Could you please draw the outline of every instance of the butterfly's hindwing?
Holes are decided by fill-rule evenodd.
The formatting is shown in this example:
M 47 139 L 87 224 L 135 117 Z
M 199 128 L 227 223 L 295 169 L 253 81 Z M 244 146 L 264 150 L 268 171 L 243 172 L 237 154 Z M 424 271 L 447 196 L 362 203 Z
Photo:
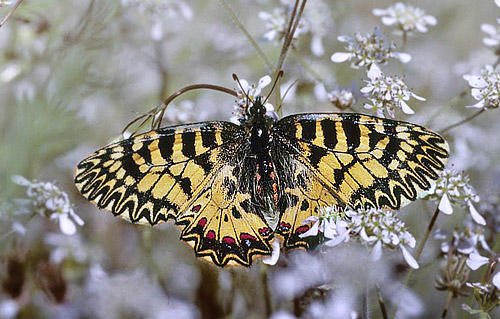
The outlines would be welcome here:
M 306 114 L 289 116 L 276 123 L 273 129 L 275 143 L 286 146 L 292 156 L 302 163 L 343 203 L 353 208 L 366 207 L 383 207 L 397 209 L 418 198 L 419 194 L 431 186 L 431 181 L 437 179 L 439 171 L 443 169 L 448 156 L 448 147 L 445 141 L 437 134 L 418 125 L 363 115 L 345 113 L 343 114 Z

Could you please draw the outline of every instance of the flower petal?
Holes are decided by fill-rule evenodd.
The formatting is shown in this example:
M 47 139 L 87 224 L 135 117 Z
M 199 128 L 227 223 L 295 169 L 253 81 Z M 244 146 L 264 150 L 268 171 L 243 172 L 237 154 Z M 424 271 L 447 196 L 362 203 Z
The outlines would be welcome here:
M 58 219 L 61 232 L 67 235 L 72 235 L 76 233 L 76 227 L 72 220 L 70 219 L 68 215 L 64 214 L 66 215 L 60 215 Z
M 372 64 L 370 67 L 369 72 L 368 70 L 367 75 L 372 81 L 382 76 L 382 73 L 380 69 L 376 64 Z
M 406 53 L 396 52 L 393 53 L 393 54 L 399 61 L 403 63 L 407 63 L 410 62 L 411 58 L 411 55 Z
M 413 114 L 415 113 L 410 107 L 404 100 L 401 100 L 400 105 L 401 103 L 401 108 L 403 112 L 403 113 L 408 114 Z
M 351 53 L 343 52 L 336 52 L 331 56 L 331 60 L 336 63 L 339 63 L 344 62 L 348 60 L 353 56 Z
M 468 201 L 467 206 L 468 204 L 469 211 L 473 220 L 477 223 L 484 226 L 486 223 L 485 219 L 481 216 L 470 201 Z
M 377 241 L 374 247 L 371 255 L 371 259 L 374 261 L 376 261 L 380 259 L 382 255 L 382 243 L 381 241 Z
M 447 194 L 444 194 L 441 199 L 439 203 L 438 209 L 445 214 L 450 215 L 453 213 L 453 209 L 450 201 Z
M 32 184 L 31 182 L 24 177 L 20 175 L 12 175 L 11 177 L 11 181 L 16 184 L 23 186 L 28 186 Z
M 272 253 L 270 257 L 264 258 L 262 260 L 263 263 L 271 266 L 276 264 L 279 259 L 281 247 L 279 240 L 275 239 L 272 243 Z
M 489 263 L 489 259 L 480 255 L 476 252 L 474 252 L 470 254 L 468 260 L 467 258 L 466 263 L 472 270 L 476 270 L 482 266 Z
M 498 272 L 493 276 L 492 280 L 492 282 L 499 290 L 500 288 L 500 272 Z
M 272 79 L 269 75 L 267 75 L 259 79 L 258 86 L 258 88 L 262 88 L 261 89 L 265 87 L 269 84 L 271 83 Z
M 418 263 L 416 260 L 408 251 L 404 246 L 405 245 L 399 245 L 403 253 L 404 258 L 407 263 L 410 267 L 414 269 L 418 269 L 419 267 Z

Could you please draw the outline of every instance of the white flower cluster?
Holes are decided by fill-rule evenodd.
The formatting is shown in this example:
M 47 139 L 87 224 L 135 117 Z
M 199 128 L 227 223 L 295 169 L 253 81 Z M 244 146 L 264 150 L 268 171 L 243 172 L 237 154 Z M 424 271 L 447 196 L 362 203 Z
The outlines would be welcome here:
M 487 109 L 494 108 L 498 108 L 500 103 L 500 73 L 498 69 L 494 68 L 490 65 L 486 65 L 481 70 L 479 75 L 464 75 L 463 77 L 469 84 L 472 88 L 471 91 L 471 95 L 479 102 L 473 105 L 466 106 L 466 107 L 483 108 Z
M 406 102 L 412 97 L 421 101 L 425 101 L 425 99 L 411 92 L 406 84 L 398 76 L 387 76 L 379 69 L 377 65 L 373 64 L 367 74 L 369 79 L 367 82 L 367 86 L 361 89 L 362 93 L 371 95 L 368 99 L 369 102 L 364 104 L 365 108 L 374 110 L 378 116 L 384 117 L 386 113 L 393 118 L 395 117 L 395 109 L 397 108 L 401 109 L 404 114 L 414 114 L 414 112 Z
M 311 52 L 317 56 L 324 55 L 324 49 L 322 41 L 324 36 L 328 33 L 331 23 L 330 7 L 320 0 L 309 3 L 305 8 L 301 19 L 293 36 L 295 38 L 302 34 L 310 33 L 312 37 L 311 44 Z M 258 15 L 260 19 L 264 21 L 267 30 L 262 37 L 264 41 L 279 43 L 285 35 L 289 22 L 289 16 L 294 2 L 282 0 L 282 7 L 276 8 L 271 12 L 261 11 Z
M 371 208 L 373 209 L 363 209 L 355 211 L 349 211 L 345 213 L 352 218 L 349 225 L 350 233 L 355 234 L 359 234 L 360 238 L 366 243 L 374 245 L 373 255 L 375 259 L 379 259 L 382 251 L 382 247 L 394 249 L 399 247 L 402 251 L 405 259 L 409 266 L 415 269 L 419 268 L 418 263 L 408 251 L 405 246 L 414 248 L 416 243 L 415 239 L 408 230 L 404 223 L 396 217 L 393 211 Z
M 487 46 L 492 47 L 496 47 L 500 45 L 500 26 L 496 26 L 496 27 L 490 24 L 482 24 L 480 28 L 481 28 L 481 30 L 487 34 L 488 34 L 488 37 L 483 38 L 483 43 Z M 500 19 L 497 19 L 497 23 L 500 24 Z
M 373 257 L 377 261 L 381 256 L 383 247 L 394 249 L 399 247 L 402 250 L 404 258 L 411 267 L 416 269 L 420 266 L 406 248 L 406 246 L 415 247 L 415 238 L 409 233 L 405 224 L 394 215 L 394 212 L 382 209 L 374 209 L 348 210 L 344 212 L 339 211 L 337 207 L 328 207 L 323 209 L 321 216 L 311 216 L 303 221 L 304 225 L 312 223 L 311 228 L 306 232 L 300 235 L 300 237 L 317 236 L 320 232 L 326 241 L 324 245 L 332 247 L 348 241 L 351 236 L 359 236 L 363 242 L 374 246 Z
M 344 89 L 335 89 L 330 92 L 327 95 L 328 100 L 338 108 L 341 110 L 344 110 L 350 107 L 351 105 L 356 103 L 356 99 L 352 91 Z
M 412 32 L 416 31 L 424 33 L 428 31 L 427 25 L 433 26 L 437 24 L 436 18 L 430 15 L 426 15 L 424 10 L 399 2 L 385 9 L 375 9 L 371 12 L 376 16 L 381 16 L 382 24 L 389 26 L 395 25 L 400 30 L 403 32 Z
M 349 240 L 348 224 L 345 220 L 345 214 L 336 207 L 333 207 L 325 207 L 321 209 L 321 216 L 310 216 L 303 221 L 303 225 L 312 223 L 311 229 L 298 236 L 302 238 L 312 236 L 317 236 L 320 231 L 326 241 L 324 245 L 332 247 Z
M 338 41 L 347 43 L 346 48 L 347 52 L 339 52 L 335 53 L 330 57 L 333 62 L 339 63 L 354 59 L 350 66 L 354 68 L 365 67 L 369 69 L 374 63 L 379 65 L 386 64 L 390 58 L 394 58 L 404 63 L 411 61 L 411 56 L 405 53 L 395 52 L 396 48 L 394 42 L 387 39 L 384 35 L 381 29 L 377 27 L 372 34 L 368 34 L 364 36 L 359 33 L 355 33 L 355 39 L 347 36 L 339 36 Z
M 487 243 L 484 233 L 484 228 L 481 226 L 468 221 L 466 221 L 462 231 L 455 230 L 451 231 L 443 229 L 439 229 L 434 233 L 434 238 L 441 241 L 441 250 L 444 254 L 448 254 L 450 251 L 454 254 L 468 255 L 479 250 L 481 248 L 489 252 L 493 252 Z
M 51 219 L 59 224 L 61 230 L 64 234 L 71 235 L 76 234 L 76 227 L 75 223 L 81 226 L 84 225 L 84 221 L 74 212 L 67 193 L 60 190 L 54 183 L 46 182 L 29 181 L 25 178 L 21 176 L 13 176 L 12 178 L 13 182 L 19 185 L 27 187 L 27 194 L 36 212 Z
M 461 173 L 454 169 L 445 169 L 440 175 L 438 179 L 431 189 L 424 193 L 422 197 L 428 198 L 439 202 L 438 208 L 442 212 L 449 215 L 453 213 L 452 203 L 468 208 L 472 218 L 475 222 L 481 225 L 486 225 L 485 219 L 480 215 L 473 205 L 473 202 L 479 202 L 479 197 L 469 183 L 469 177 Z
M 141 12 L 145 12 L 150 16 L 151 24 L 151 36 L 153 40 L 160 41 L 163 37 L 163 32 L 164 28 L 163 21 L 167 21 L 180 15 L 187 20 L 191 20 L 193 16 L 192 8 L 184 1 L 180 0 L 121 0 L 122 6 L 130 6 L 137 7 Z
M 240 88 L 237 92 L 238 98 L 234 106 L 233 115 L 230 120 L 232 122 L 239 125 L 243 121 L 247 120 L 248 114 L 248 107 L 254 102 L 256 97 L 260 96 L 263 88 L 270 84 L 272 80 L 270 76 L 266 75 L 266 76 L 259 78 L 258 84 L 254 84 L 250 85 L 247 80 L 241 79 L 239 81 Z M 276 113 L 274 112 L 274 108 L 272 104 L 266 102 L 265 106 L 267 111 L 267 115 L 277 119 Z

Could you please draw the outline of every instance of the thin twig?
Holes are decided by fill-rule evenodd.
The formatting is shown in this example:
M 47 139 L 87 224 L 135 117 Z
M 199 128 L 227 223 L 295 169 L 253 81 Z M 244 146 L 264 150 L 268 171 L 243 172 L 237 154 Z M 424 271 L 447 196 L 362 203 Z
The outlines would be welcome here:
M 22 2 L 24 0 L 18 0 L 18 1 L 13 7 L 9 13 L 0 21 L 0 27 L 2 27 L 10 17 L 13 13 L 19 6 Z
M 418 262 L 421 255 L 423 251 L 425 245 L 434 226 L 440 211 L 439 212 L 439 207 L 436 207 L 435 211 L 421 240 L 416 252 L 415 256 L 415 260 Z M 405 280 L 402 289 L 407 288 L 412 277 L 414 270 L 412 267 L 408 272 L 405 278 Z M 398 307 L 397 303 L 392 313 L 391 318 L 394 318 Z
M 456 123 L 451 125 L 440 131 L 442 134 L 465 123 L 470 121 L 481 114 L 482 113 L 486 110 L 486 108 L 482 108 L 477 112 L 470 116 Z
M 381 291 L 380 287 L 377 283 L 376 285 L 377 297 L 380 309 L 382 314 L 382 318 L 384 319 L 388 319 L 388 316 L 385 304 Z
M 266 66 L 270 71 L 270 72 L 274 74 L 276 69 L 273 66 L 271 62 L 248 31 L 246 29 L 241 22 L 237 16 L 229 6 L 227 2 L 224 0 L 219 0 L 222 5 L 234 22 L 239 28 L 243 33 L 247 39 L 251 44 L 257 52 L 264 62 Z
M 284 40 L 284 42 L 276 68 L 276 70 L 281 70 L 289 48 L 293 39 L 295 33 L 300 21 L 305 6 L 308 0 L 303 0 L 297 13 L 291 17 L 290 24 L 293 22 L 292 28 L 288 30 Z M 293 12 L 294 14 L 299 1 L 297 0 Z

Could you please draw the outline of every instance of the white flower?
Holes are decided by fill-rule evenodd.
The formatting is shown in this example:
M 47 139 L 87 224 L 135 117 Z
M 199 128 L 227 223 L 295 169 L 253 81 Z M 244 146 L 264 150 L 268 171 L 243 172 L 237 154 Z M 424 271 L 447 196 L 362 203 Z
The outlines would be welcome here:
M 16 174 L 12 179 L 13 182 L 19 185 L 27 187 L 27 194 L 32 203 L 32 205 L 37 212 L 42 215 L 45 216 L 58 223 L 62 232 L 67 235 L 72 235 L 76 233 L 76 227 L 75 223 L 80 226 L 84 225 L 84 221 L 74 212 L 67 193 L 60 190 L 54 183 L 46 182 L 29 181 L 25 178 Z
M 329 31 L 331 26 L 331 16 L 329 6 L 321 0 L 316 0 L 305 7 L 302 17 L 293 36 L 294 39 L 303 34 L 310 33 L 312 38 L 310 47 L 313 54 L 319 56 L 324 55 L 324 49 L 322 41 Z M 272 13 L 264 11 L 259 12 L 258 16 L 264 23 L 267 30 L 262 37 L 263 40 L 278 43 L 282 41 L 288 28 L 289 18 L 293 7 L 293 3 L 281 1 L 283 6 L 274 9 Z
M 472 270 L 476 270 L 482 266 L 489 263 L 490 262 L 489 258 L 479 255 L 479 253 L 475 252 L 474 252 L 470 254 L 468 260 L 467 258 L 466 263 Z
M 499 45 L 500 43 L 500 27 L 496 27 L 490 24 L 481 24 L 480 29 L 481 27 L 481 30 L 487 34 L 488 34 L 488 37 L 483 38 L 483 42 L 486 46 L 495 47 Z M 500 23 L 500 19 L 497 19 L 497 22 Z
M 333 90 L 327 94 L 328 100 L 338 108 L 342 110 L 344 110 L 350 107 L 351 105 L 356 103 L 356 99 L 352 91 L 344 89 L 335 89 Z
M 500 101 L 500 73 L 496 67 L 495 69 L 490 65 L 486 65 L 481 70 L 479 75 L 464 75 L 463 77 L 469 84 L 472 88 L 471 91 L 471 95 L 479 102 L 473 105 L 466 106 L 466 107 L 483 108 L 487 109 L 492 108 L 498 108 Z
M 383 247 L 394 249 L 397 248 L 401 249 L 403 256 L 410 267 L 416 269 L 419 267 L 417 262 L 409 252 L 406 247 L 414 248 L 416 243 L 415 239 L 408 231 L 404 223 L 396 217 L 392 211 L 381 209 L 363 209 L 355 211 L 347 211 L 346 214 L 352 218 L 348 226 L 351 234 L 358 234 L 364 243 L 375 246 L 372 253 L 372 258 L 376 260 L 380 259 Z
M 469 177 L 460 173 L 453 169 L 446 169 L 441 172 L 439 177 L 435 184 L 422 196 L 439 202 L 438 209 L 442 212 L 448 215 L 453 214 L 453 209 L 452 204 L 457 204 L 468 209 L 472 218 L 477 224 L 486 225 L 486 221 L 485 220 L 474 207 L 473 202 L 479 202 L 479 197 L 469 183 Z
M 490 259 L 486 257 L 482 256 L 476 252 L 470 254 L 468 260 L 467 258 L 466 263 L 472 270 L 476 270 L 484 265 L 489 264 L 498 264 L 500 261 L 500 257 L 495 259 Z M 492 282 L 499 290 L 500 288 L 500 272 L 497 272 L 494 276 L 493 274 Z
M 404 32 L 412 32 L 416 31 L 424 33 L 428 31 L 427 25 L 431 25 L 433 26 L 437 24 L 436 18 L 430 15 L 426 15 L 424 10 L 399 2 L 385 9 L 375 9 L 371 12 L 377 16 L 381 16 L 382 22 L 383 24 L 388 26 L 395 25 L 400 30 Z
M 267 41 L 281 40 L 286 30 L 287 24 L 286 26 L 287 19 L 284 8 L 275 8 L 272 14 L 271 13 L 264 11 L 259 12 L 258 17 L 264 21 L 265 26 L 267 29 L 266 33 L 261 37 Z M 296 32 L 294 36 L 298 36 Z
M 351 63 L 351 67 L 355 68 L 364 67 L 370 68 L 372 64 L 386 64 L 390 58 L 394 58 L 403 63 L 408 63 L 411 59 L 411 55 L 404 53 L 395 52 L 396 47 L 393 41 L 389 41 L 383 34 L 380 28 L 376 27 L 373 34 L 367 34 L 366 36 L 356 33 L 354 38 L 346 36 L 339 36 L 338 41 L 347 43 L 346 48 L 347 52 L 339 52 L 335 53 L 331 56 L 331 60 L 336 63 L 340 63 L 350 60 L 355 60 Z
M 303 224 L 312 224 L 308 230 L 298 236 L 301 238 L 316 236 L 320 233 L 327 240 L 325 245 L 332 247 L 344 242 L 348 241 L 349 237 L 348 227 L 348 223 L 342 219 L 342 213 L 340 213 L 336 207 L 323 207 L 321 216 L 311 216 L 302 221 Z
M 414 112 L 406 102 L 412 97 L 421 101 L 425 101 L 425 98 L 419 96 L 410 91 L 407 85 L 399 77 L 393 76 L 386 76 L 379 68 L 376 64 L 373 64 L 367 73 L 369 80 L 366 87 L 362 88 L 360 91 L 365 94 L 370 94 L 369 103 L 364 104 L 365 108 L 374 110 L 378 116 L 384 117 L 386 112 L 391 118 L 395 118 L 395 108 L 400 108 L 404 114 L 414 114 Z

